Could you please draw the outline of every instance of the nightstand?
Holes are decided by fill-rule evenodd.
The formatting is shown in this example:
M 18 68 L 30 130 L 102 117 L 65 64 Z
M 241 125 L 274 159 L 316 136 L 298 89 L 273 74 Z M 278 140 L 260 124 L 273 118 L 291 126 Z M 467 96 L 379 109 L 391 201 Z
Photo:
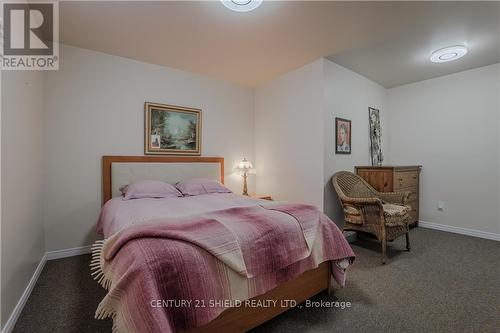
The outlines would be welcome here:
M 267 200 L 271 201 L 273 200 L 271 195 L 265 195 L 250 193 L 249 196 L 253 198 Z

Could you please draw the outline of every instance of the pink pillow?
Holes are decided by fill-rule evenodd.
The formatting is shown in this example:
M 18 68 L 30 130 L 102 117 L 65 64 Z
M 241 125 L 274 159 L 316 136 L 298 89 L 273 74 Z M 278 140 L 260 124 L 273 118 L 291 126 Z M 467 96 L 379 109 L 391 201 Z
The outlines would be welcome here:
M 135 182 L 134 183 L 127 185 L 121 187 L 120 190 L 124 196 L 123 200 L 137 199 L 144 198 L 160 198 L 177 197 L 181 197 L 182 195 L 173 185 L 160 181 L 147 180 L 143 181 Z
M 176 185 L 177 189 L 185 196 L 193 196 L 202 194 L 215 193 L 232 193 L 232 191 L 216 180 L 197 178 L 199 179 L 192 179 L 178 182 Z

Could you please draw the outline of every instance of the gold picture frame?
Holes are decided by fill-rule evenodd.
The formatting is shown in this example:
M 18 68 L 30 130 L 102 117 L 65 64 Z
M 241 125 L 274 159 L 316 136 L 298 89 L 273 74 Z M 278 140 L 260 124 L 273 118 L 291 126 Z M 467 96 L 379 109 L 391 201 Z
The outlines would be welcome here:
M 145 137 L 144 154 L 149 155 L 201 155 L 201 131 L 202 113 L 200 109 L 177 106 L 146 102 L 145 105 Z

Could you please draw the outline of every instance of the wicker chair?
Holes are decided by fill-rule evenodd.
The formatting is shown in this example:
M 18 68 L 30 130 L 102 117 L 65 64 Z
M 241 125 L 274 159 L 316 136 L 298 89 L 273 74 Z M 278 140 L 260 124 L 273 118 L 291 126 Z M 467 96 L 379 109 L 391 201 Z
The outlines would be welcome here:
M 409 223 L 411 219 L 409 213 L 410 207 L 406 205 L 410 192 L 378 192 L 359 176 L 347 171 L 336 172 L 332 178 L 332 182 L 344 211 L 345 217 L 345 223 L 344 230 L 349 230 L 365 232 L 374 234 L 381 243 L 382 249 L 382 263 L 385 264 L 386 260 L 386 247 L 387 241 L 391 241 L 404 234 L 406 235 L 406 248 L 410 252 L 409 229 Z

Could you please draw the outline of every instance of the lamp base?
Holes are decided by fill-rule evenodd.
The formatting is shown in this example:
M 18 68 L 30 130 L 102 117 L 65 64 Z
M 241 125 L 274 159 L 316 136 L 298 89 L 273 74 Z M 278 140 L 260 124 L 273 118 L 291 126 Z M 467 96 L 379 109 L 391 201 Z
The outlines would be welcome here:
M 243 175 L 244 181 L 243 191 L 242 195 L 248 196 L 247 178 L 247 174 L 245 171 Z

